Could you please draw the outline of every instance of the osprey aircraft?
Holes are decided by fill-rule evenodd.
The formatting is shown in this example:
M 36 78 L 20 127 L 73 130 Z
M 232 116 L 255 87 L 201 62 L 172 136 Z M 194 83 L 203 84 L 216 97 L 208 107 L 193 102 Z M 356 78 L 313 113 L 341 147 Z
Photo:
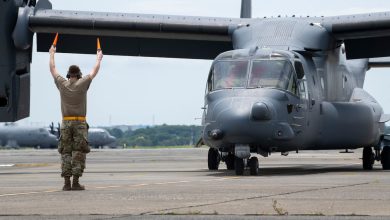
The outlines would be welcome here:
M 199 59 L 214 59 L 207 81 L 203 119 L 203 143 L 209 146 L 208 165 L 210 170 L 217 170 L 221 161 L 241 176 L 247 166 L 252 176 L 259 173 L 259 161 L 252 153 L 266 157 L 275 151 L 287 155 L 289 151 L 363 148 L 363 169 L 371 170 L 375 161 L 381 161 L 383 169 L 390 169 L 390 148 L 384 140 L 384 123 L 390 119 L 376 100 L 362 88 L 367 70 L 378 67 L 389 67 L 390 43 L 390 12 L 327 17 L 299 17 L 251 18 L 251 0 L 242 0 L 241 18 L 225 18 L 139 14 L 54 10 L 49 0 L 5 0 L 0 2 L 0 121 L 14 121 L 29 116 L 29 99 L 30 67 L 33 35 L 37 34 L 37 51 L 47 52 L 56 33 L 60 35 L 56 52 L 94 54 L 96 50 L 96 37 L 103 41 L 105 55 L 142 56 Z

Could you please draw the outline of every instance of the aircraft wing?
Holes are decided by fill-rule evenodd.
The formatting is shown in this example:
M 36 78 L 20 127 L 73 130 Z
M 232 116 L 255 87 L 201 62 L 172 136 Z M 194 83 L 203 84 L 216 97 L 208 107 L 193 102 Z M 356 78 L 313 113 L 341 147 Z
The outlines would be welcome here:
M 321 25 L 337 40 L 343 41 L 345 43 L 347 58 L 350 59 L 384 57 L 390 56 L 390 12 L 384 12 L 380 13 L 363 14 L 355 15 L 331 17 L 323 18 Z
M 29 17 L 29 26 L 32 31 L 37 33 L 37 50 L 41 52 L 47 52 L 51 46 L 55 33 L 59 32 L 59 39 L 57 47 L 57 52 L 70 53 L 96 54 L 96 37 L 100 37 L 102 48 L 105 54 L 110 55 L 144 56 L 157 57 L 183 58 L 204 59 L 212 59 L 222 52 L 233 49 L 231 33 L 246 19 L 240 19 L 200 17 L 157 15 L 114 13 L 90 12 L 55 10 L 39 10 Z

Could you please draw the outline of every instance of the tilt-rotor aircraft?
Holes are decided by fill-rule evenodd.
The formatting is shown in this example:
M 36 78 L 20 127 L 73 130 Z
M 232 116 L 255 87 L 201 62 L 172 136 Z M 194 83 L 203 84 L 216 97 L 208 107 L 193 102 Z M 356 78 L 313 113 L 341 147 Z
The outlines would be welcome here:
M 203 143 L 209 146 L 208 165 L 210 170 L 217 170 L 222 159 L 229 169 L 234 169 L 237 175 L 242 175 L 247 166 L 253 176 L 260 171 L 257 157 L 251 157 L 252 152 L 266 157 L 275 151 L 287 155 L 289 151 L 363 148 L 363 169 L 372 170 L 375 160 L 381 161 L 383 169 L 390 169 L 390 147 L 384 144 L 384 123 L 390 119 L 372 96 L 362 89 L 367 69 L 378 67 L 389 67 L 390 63 L 385 57 L 390 56 L 390 12 L 329 17 L 299 17 L 251 18 L 251 0 L 242 0 L 241 18 L 194 17 L 147 14 L 106 13 L 96 12 L 53 10 L 49 0 L 6 0 L 0 2 L 0 121 L 14 121 L 29 116 L 30 67 L 33 35 L 37 34 L 37 51 L 47 52 L 56 33 L 60 35 L 56 52 L 92 54 L 96 52 L 96 36 L 101 39 L 105 54 L 113 55 L 205 59 L 213 59 L 206 90 L 203 121 Z

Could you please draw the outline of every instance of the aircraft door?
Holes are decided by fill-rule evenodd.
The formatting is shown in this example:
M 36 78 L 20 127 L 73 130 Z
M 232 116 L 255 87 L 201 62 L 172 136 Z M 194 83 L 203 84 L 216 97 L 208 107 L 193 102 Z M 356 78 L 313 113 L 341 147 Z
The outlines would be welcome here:
M 297 80 L 296 79 L 297 85 L 297 101 L 294 105 L 290 120 L 291 120 L 290 124 L 291 124 L 294 131 L 298 138 L 301 138 L 301 142 L 304 140 L 304 136 L 302 133 L 306 130 L 308 122 L 307 114 L 309 107 L 308 99 L 309 101 L 309 95 L 305 70 L 305 69 L 299 59 L 294 61 L 294 66 L 296 74 Z
M 304 129 L 307 131 L 305 137 L 306 142 L 311 142 L 317 137 L 318 131 L 319 107 L 319 103 L 321 92 L 320 82 L 317 78 L 316 69 L 312 57 L 307 56 L 303 56 L 299 53 L 298 55 L 300 59 L 295 60 L 294 64 L 297 74 L 299 91 L 300 93 L 302 114 L 305 118 L 304 123 Z

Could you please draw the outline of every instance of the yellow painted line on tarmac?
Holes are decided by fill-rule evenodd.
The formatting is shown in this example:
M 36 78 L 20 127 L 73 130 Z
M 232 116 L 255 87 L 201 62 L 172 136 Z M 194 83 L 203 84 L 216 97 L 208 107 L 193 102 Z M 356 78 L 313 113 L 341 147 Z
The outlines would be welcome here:
M 165 182 L 155 183 L 152 185 L 163 185 L 174 184 L 183 183 L 179 181 L 176 182 Z
M 115 188 L 119 188 L 122 186 L 103 186 L 99 187 L 94 187 L 92 188 L 98 189 L 102 189 Z
M 131 185 L 114 185 L 108 186 L 90 187 L 93 189 L 110 189 L 114 188 L 143 187 L 155 185 L 168 185 L 184 183 L 208 182 L 212 182 L 229 180 L 240 179 L 240 177 L 223 177 L 225 178 L 220 178 L 204 180 L 200 180 L 190 181 L 186 180 L 180 181 L 160 182 L 154 183 L 146 183 Z M 14 196 L 31 195 L 38 194 L 51 193 L 62 192 L 62 190 L 47 190 L 45 191 L 38 191 L 30 192 L 16 193 L 4 194 L 0 194 L 0 197 Z
M 47 191 L 31 192 L 18 193 L 10 194 L 4 194 L 0 195 L 0 197 L 13 196 L 28 195 L 38 194 L 47 193 L 59 192 L 63 190 L 47 190 Z
M 240 177 L 223 177 L 225 178 L 212 179 L 200 181 L 203 182 L 207 182 L 222 181 L 227 180 L 240 179 Z
M 149 186 L 151 184 L 147 184 L 145 183 L 143 184 L 138 184 L 133 186 L 136 187 L 140 187 L 145 186 Z

